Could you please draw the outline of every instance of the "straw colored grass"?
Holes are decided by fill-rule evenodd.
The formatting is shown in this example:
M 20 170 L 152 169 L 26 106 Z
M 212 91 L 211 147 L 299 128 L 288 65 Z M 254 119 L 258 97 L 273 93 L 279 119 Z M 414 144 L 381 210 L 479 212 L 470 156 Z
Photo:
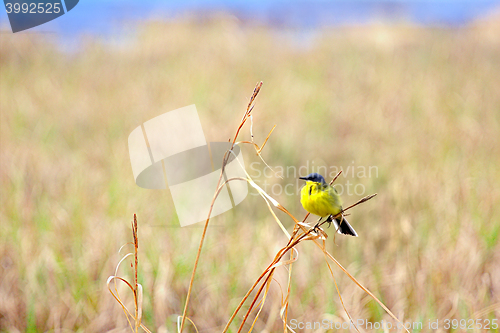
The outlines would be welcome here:
M 455 30 L 381 26 L 323 31 L 304 43 L 263 27 L 245 27 L 229 17 L 203 23 L 181 21 L 168 24 L 152 23 L 139 28 L 136 38 L 114 47 L 97 40 L 85 40 L 82 53 L 63 54 L 53 46 L 52 35 L 3 35 L 0 39 L 0 218 L 0 330 L 12 332 L 37 331 L 130 331 L 121 306 L 110 296 L 105 283 L 121 258 L 117 251 L 129 238 L 128 221 L 135 212 L 139 218 L 138 284 L 143 286 L 142 324 L 156 332 L 177 331 L 177 319 L 182 312 L 201 233 L 201 227 L 179 228 L 169 191 L 143 190 L 134 185 L 125 139 L 133 128 L 156 115 L 193 103 L 197 106 L 207 141 L 224 141 L 232 137 L 248 98 L 248 89 L 259 80 L 265 81 L 266 93 L 259 96 L 253 132 L 259 143 L 277 125 L 261 155 L 271 167 L 338 166 L 344 169 L 336 184 L 363 184 L 365 193 L 342 194 L 347 204 L 376 191 L 379 196 L 351 212 L 349 220 L 361 237 L 329 237 L 325 248 L 355 277 L 401 319 L 424 323 L 437 319 L 499 318 L 500 233 L 500 137 L 500 40 L 479 26 Z M 188 318 L 205 331 L 222 331 L 240 300 L 287 241 L 255 190 L 235 209 L 211 220 L 191 294 Z M 287 320 L 348 322 L 323 254 L 310 242 L 304 242 L 293 266 Z M 279 188 L 299 189 L 295 175 L 285 173 L 281 178 L 256 173 L 266 168 L 258 156 L 251 154 L 244 156 L 250 177 L 296 217 L 305 214 L 297 196 L 277 192 Z M 347 276 L 332 266 L 338 287 L 352 319 L 390 320 L 389 316 Z M 272 284 L 254 331 L 281 331 L 279 286 Z M 376 166 L 377 176 L 361 177 L 347 166 Z M 286 291 L 288 272 L 278 269 L 273 277 Z M 289 231 L 294 227 L 283 212 L 275 211 Z M 133 282 L 128 269 L 119 274 Z M 241 139 L 251 140 L 247 131 Z

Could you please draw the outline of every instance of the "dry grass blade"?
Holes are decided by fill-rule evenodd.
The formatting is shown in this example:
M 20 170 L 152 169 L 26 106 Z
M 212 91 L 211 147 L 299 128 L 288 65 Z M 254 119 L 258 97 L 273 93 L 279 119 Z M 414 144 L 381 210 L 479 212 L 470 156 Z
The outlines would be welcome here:
M 339 289 L 332 269 L 329 263 L 328 262 L 326 254 L 325 255 L 325 261 L 331 274 L 333 280 L 335 285 L 336 289 L 338 295 L 342 306 L 348 317 L 350 321 L 353 325 L 357 332 L 359 332 L 359 330 L 355 324 L 351 316 L 346 308 L 344 303 Z M 324 246 L 323 249 L 324 251 Z
M 263 149 L 275 128 L 277 128 L 275 124 L 269 133 L 261 147 L 258 146 L 254 141 L 254 137 L 252 127 L 253 129 L 253 116 L 250 116 L 250 124 L 251 122 L 250 128 L 250 132 L 252 140 L 253 141 L 240 141 L 235 144 L 235 145 L 239 145 L 241 143 L 249 144 L 253 145 L 256 151 L 256 153 L 267 168 L 268 168 L 278 177 L 282 179 L 284 178 L 280 175 L 276 174 L 276 173 L 271 166 L 269 166 L 262 156 L 261 153 Z
M 138 236 L 137 231 L 138 231 L 136 214 L 134 214 L 134 220 L 132 224 L 133 237 L 134 241 L 134 260 L 135 258 L 134 265 L 134 297 L 136 301 L 135 312 L 135 331 L 136 333 L 141 322 L 142 312 L 142 292 L 140 298 L 138 295 L 138 279 L 137 275 L 138 263 Z
M 288 302 L 291 290 L 292 268 L 292 263 L 290 263 L 288 271 L 288 275 L 287 290 L 285 299 L 282 302 L 282 308 L 280 312 L 280 316 L 282 319 L 283 323 L 283 327 L 284 333 L 288 332 L 287 331 L 288 306 Z M 292 258 L 294 252 L 297 252 L 297 256 L 298 255 L 298 251 L 293 248 L 292 248 L 290 252 L 290 258 Z M 296 259 L 298 259 L 298 256 L 297 257 Z
M 495 303 L 476 312 L 472 315 L 472 318 L 477 319 L 479 319 L 486 316 L 490 313 L 494 312 L 496 309 L 500 309 L 500 303 Z
M 374 299 L 390 316 L 398 322 L 401 323 L 401 322 L 384 304 L 371 292 L 366 288 L 343 267 L 331 254 L 326 251 L 323 252 L 331 259 L 331 260 L 335 262 L 340 269 L 355 283 L 364 291 Z M 406 328 L 404 329 L 408 332 L 409 332 Z
M 229 156 L 227 152 L 224 156 L 221 171 L 214 195 L 211 204 L 202 234 L 195 261 L 191 276 L 181 321 L 180 328 L 178 329 L 179 333 L 182 333 L 184 326 L 191 293 L 195 275 L 197 268 L 206 233 L 212 212 L 215 201 L 216 200 L 221 189 L 221 183 L 225 168 L 228 162 Z M 259 92 L 263 82 L 259 82 L 254 89 L 253 93 L 247 106 L 246 112 L 245 112 L 236 132 L 233 139 L 231 148 L 229 149 L 230 153 L 234 147 L 237 138 L 241 129 L 250 115 L 252 110 L 253 110 L 255 98 L 256 98 Z
M 298 251 L 297 253 L 297 257 L 292 256 L 288 261 L 280 262 L 283 256 L 291 249 L 297 244 L 295 243 L 291 244 L 289 240 L 289 244 L 278 252 L 272 262 L 257 279 L 249 290 L 240 302 L 233 314 L 224 328 L 223 333 L 227 332 L 230 325 L 245 302 L 250 295 L 263 278 L 266 277 L 261 287 L 255 296 L 251 306 L 247 311 L 247 313 L 240 326 L 240 331 L 243 326 L 246 320 L 262 290 L 263 287 L 274 273 L 274 270 L 278 267 L 285 265 L 288 265 L 296 261 L 298 257 Z
M 357 202 L 350 206 L 342 210 L 344 211 L 341 212 L 344 212 L 354 207 L 371 199 L 377 195 L 377 193 L 375 193 L 370 195 L 369 195 L 361 199 Z
M 340 175 L 342 172 L 342 170 L 340 170 L 332 180 L 330 183 L 330 185 L 332 185 Z
M 239 126 L 233 139 L 233 145 L 234 145 L 241 129 L 251 114 L 252 111 L 254 107 L 254 103 L 255 99 L 260 91 L 263 83 L 262 81 L 258 83 L 254 89 L 253 93 L 248 104 L 246 111 L 243 116 Z
M 185 318 L 192 324 L 196 331 L 197 332 L 199 332 L 194 322 L 188 317 Z M 180 316 L 178 316 L 177 321 L 177 325 L 179 331 L 180 329 L 180 325 L 182 317 Z
M 137 272 L 138 268 L 138 230 L 136 213 L 134 216 L 134 220 L 132 223 L 132 229 L 134 249 L 134 253 L 129 253 L 122 257 L 115 269 L 115 275 L 108 277 L 107 282 L 108 289 L 112 295 L 122 307 L 130 327 L 133 332 L 137 333 L 140 326 L 145 332 L 151 332 L 141 323 L 142 313 L 142 305 L 143 293 L 142 286 L 138 282 Z M 116 280 L 124 282 L 133 293 L 134 299 L 134 314 L 133 316 L 122 301 L 117 288 Z M 134 265 L 133 263 L 134 273 L 133 281 L 131 284 L 123 278 L 118 276 L 118 270 L 123 261 L 134 254 Z M 111 282 L 114 282 L 114 293 L 111 287 Z M 119 253 L 124 246 L 131 243 L 127 243 L 120 248 Z
M 273 261 L 259 277 L 247 293 L 238 306 L 227 324 L 223 332 L 227 332 L 230 325 L 246 300 L 263 278 L 266 277 L 256 294 L 240 325 L 238 332 L 240 332 L 242 329 L 257 300 L 265 285 L 269 282 L 277 267 L 286 265 L 290 265 L 297 260 L 298 257 L 293 258 L 294 247 L 302 241 L 307 239 L 312 229 L 307 232 L 300 235 L 295 231 L 290 239 L 287 246 L 278 251 Z M 288 300 L 290 289 L 290 281 L 289 281 L 285 303 L 282 307 L 287 308 Z M 288 251 L 291 251 L 291 258 L 286 261 L 281 261 L 283 257 Z M 286 319 L 285 321 L 285 331 L 286 329 Z M 254 323 L 255 321 L 257 318 L 254 319 Z
M 268 274 L 265 274 L 266 278 L 257 292 L 248 310 L 243 319 L 237 332 L 240 333 L 246 321 L 254 306 L 264 287 L 266 287 L 266 292 L 263 298 L 263 301 L 261 305 L 262 307 L 264 304 L 264 300 L 268 290 L 268 285 L 272 278 L 274 274 L 276 267 L 272 267 L 269 272 Z M 254 323 L 255 323 L 258 317 L 259 312 L 256 317 L 255 316 Z M 250 330 L 250 332 L 253 327 L 253 325 L 252 326 Z
M 270 279 L 265 283 L 266 289 L 263 295 L 263 297 L 260 303 L 259 309 L 249 330 L 249 333 L 252 331 L 262 310 L 264 306 L 265 301 L 267 297 L 271 283 L 273 279 L 271 273 L 269 276 L 271 279 Z
M 261 147 L 258 149 L 257 153 L 260 155 L 261 152 L 265 146 L 272 133 L 276 127 L 276 126 L 275 124 L 264 141 Z

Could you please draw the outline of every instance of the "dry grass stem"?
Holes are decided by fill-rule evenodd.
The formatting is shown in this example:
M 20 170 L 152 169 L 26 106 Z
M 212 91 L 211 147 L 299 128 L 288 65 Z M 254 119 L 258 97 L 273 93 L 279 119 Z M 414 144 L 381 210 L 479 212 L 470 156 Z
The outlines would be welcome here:
M 142 295 L 143 297 L 142 285 L 138 283 L 137 277 L 138 265 L 138 235 L 137 233 L 138 229 L 136 213 L 134 215 L 134 219 L 131 224 L 133 237 L 134 253 L 128 253 L 120 260 L 115 269 L 115 275 L 108 277 L 107 282 L 108 290 L 121 306 L 126 316 L 127 321 L 132 331 L 133 332 L 137 333 L 140 326 L 146 332 L 151 332 L 141 323 L 142 311 L 142 302 L 143 304 Z M 134 315 L 132 315 L 121 299 L 116 282 L 117 280 L 123 282 L 133 292 L 134 304 Z M 134 254 L 134 261 L 132 266 L 134 271 L 133 282 L 129 283 L 126 279 L 118 276 L 118 270 L 121 264 L 124 260 Z M 111 288 L 111 281 L 114 285 L 114 292 Z M 124 246 L 122 246 L 119 253 L 121 250 Z
M 182 333 L 184 326 L 185 321 L 194 279 L 205 237 L 208 226 L 215 201 L 221 189 L 220 187 L 222 178 L 224 174 L 225 167 L 227 164 L 229 157 L 228 151 L 225 153 L 223 161 L 219 178 L 212 202 L 209 211 L 207 219 L 205 223 L 199 246 L 191 276 L 187 295 L 183 312 L 180 326 L 179 333 Z M 254 102 L 261 88 L 263 83 L 259 82 L 254 89 L 246 110 L 236 132 L 233 139 L 231 147 L 229 151 L 233 149 L 240 131 L 243 126 L 247 120 L 249 118 L 254 107 Z

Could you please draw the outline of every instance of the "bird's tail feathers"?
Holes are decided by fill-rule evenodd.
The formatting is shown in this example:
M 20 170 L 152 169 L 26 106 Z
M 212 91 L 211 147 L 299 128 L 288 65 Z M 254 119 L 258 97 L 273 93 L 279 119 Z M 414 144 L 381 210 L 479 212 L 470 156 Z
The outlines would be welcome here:
M 332 215 L 331 214 L 328 218 L 328 222 L 333 222 L 334 225 L 338 233 L 352 236 L 357 237 L 359 236 L 356 232 L 343 216 L 340 218 L 334 219 Z

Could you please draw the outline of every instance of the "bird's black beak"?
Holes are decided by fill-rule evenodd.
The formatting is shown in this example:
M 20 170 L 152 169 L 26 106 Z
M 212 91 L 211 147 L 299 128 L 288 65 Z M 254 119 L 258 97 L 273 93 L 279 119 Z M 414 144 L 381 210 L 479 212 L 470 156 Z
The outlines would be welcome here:
M 306 177 L 299 177 L 299 179 L 304 180 L 306 180 L 307 182 L 308 178 Z

